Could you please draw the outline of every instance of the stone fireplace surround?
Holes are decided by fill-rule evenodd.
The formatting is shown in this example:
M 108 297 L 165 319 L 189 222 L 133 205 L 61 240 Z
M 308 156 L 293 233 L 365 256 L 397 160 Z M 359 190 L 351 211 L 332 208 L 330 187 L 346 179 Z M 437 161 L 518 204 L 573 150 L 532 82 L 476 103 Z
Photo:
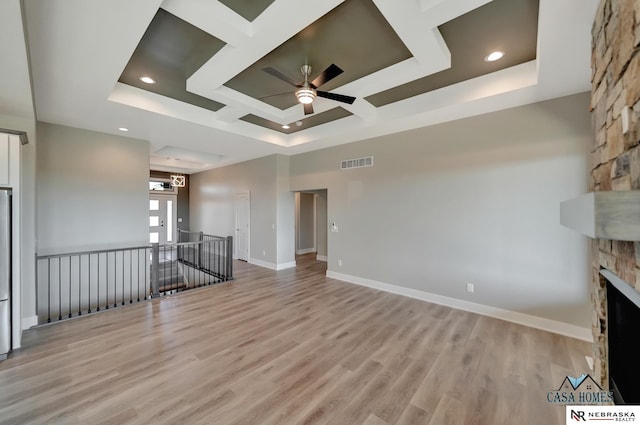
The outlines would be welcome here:
M 590 192 L 640 190 L 640 0 L 600 0 L 592 29 L 592 84 L 591 105 L 594 140 L 592 151 Z M 592 328 L 593 333 L 594 377 L 604 388 L 608 388 L 607 316 L 606 280 L 598 273 L 602 267 L 610 270 L 640 293 L 640 241 L 615 241 L 603 239 L 593 239 L 591 245 L 591 275 L 593 315 Z

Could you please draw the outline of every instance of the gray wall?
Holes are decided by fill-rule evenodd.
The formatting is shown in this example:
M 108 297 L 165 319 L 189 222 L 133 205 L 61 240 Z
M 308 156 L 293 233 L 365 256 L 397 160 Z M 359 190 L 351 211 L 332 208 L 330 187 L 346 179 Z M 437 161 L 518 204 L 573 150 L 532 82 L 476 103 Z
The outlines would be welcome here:
M 328 223 L 335 222 L 339 232 L 328 232 L 328 271 L 399 286 L 587 327 L 590 320 L 586 240 L 559 224 L 559 203 L 587 191 L 588 150 L 592 139 L 590 125 L 588 93 L 573 96 L 298 155 L 291 157 L 291 190 L 302 191 L 324 187 L 328 188 Z M 374 155 L 374 167 L 339 171 L 339 160 Z M 475 283 L 475 293 L 466 292 L 466 283 Z
M 294 245 L 293 195 L 288 189 L 289 160 L 276 154 L 251 161 L 194 174 L 190 176 L 190 221 L 192 230 L 223 236 L 235 235 L 235 194 L 246 192 L 250 192 L 250 262 L 268 263 L 271 267 L 294 261 Z M 283 244 L 280 254 L 278 240 Z M 278 220 L 278 209 L 282 215 Z
M 37 126 L 38 138 L 37 173 L 37 202 L 38 250 L 40 254 L 148 244 L 148 211 L 149 147 L 146 141 L 40 122 Z
M 294 210 L 294 193 L 290 191 L 289 179 L 290 173 L 290 161 L 289 157 L 281 155 L 276 155 L 277 192 L 276 197 L 276 206 L 277 210 L 276 227 L 277 261 L 278 268 L 293 266 L 295 265 L 295 231 L 294 227 L 295 223 Z

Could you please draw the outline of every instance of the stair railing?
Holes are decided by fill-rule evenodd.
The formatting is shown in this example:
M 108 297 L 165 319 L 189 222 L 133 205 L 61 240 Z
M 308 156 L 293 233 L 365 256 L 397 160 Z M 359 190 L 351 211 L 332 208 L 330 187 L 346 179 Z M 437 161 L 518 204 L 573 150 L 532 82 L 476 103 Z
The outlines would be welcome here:
M 170 293 L 226 281 L 233 280 L 233 238 L 208 235 L 201 232 L 188 232 L 179 230 L 179 242 L 165 245 L 151 244 L 151 297 L 157 297 Z
M 185 240 L 175 244 L 160 245 L 156 243 L 144 246 L 109 249 L 46 255 L 36 255 L 36 308 L 39 324 L 49 323 L 128 305 L 166 294 L 232 280 L 233 276 L 233 238 L 208 235 L 201 232 L 182 232 L 181 238 Z

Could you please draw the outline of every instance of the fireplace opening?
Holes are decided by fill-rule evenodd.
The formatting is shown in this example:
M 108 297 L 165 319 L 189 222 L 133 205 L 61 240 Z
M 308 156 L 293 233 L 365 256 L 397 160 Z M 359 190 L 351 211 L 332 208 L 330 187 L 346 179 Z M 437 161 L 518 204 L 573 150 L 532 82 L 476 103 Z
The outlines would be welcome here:
M 614 400 L 616 404 L 640 404 L 640 294 L 624 281 L 608 271 L 601 271 L 607 282 L 607 314 L 609 379 L 610 389 L 614 394 Z

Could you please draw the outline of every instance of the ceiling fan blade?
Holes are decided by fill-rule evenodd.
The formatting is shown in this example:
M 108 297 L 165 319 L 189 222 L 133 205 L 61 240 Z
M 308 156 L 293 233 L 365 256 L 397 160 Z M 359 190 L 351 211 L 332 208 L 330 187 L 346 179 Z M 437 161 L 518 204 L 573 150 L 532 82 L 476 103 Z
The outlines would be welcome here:
M 334 64 L 332 64 L 314 79 L 311 83 L 315 88 L 317 88 L 339 75 L 344 71 Z
M 304 109 L 304 113 L 305 115 L 309 115 L 314 113 L 313 107 L 311 103 L 307 104 L 303 104 Z
M 321 91 L 316 91 L 317 96 L 345 103 L 352 104 L 353 104 L 356 99 L 355 97 L 343 95 L 340 94 Z
M 261 69 L 265 72 L 291 85 L 295 87 L 300 87 L 300 84 L 299 84 L 292 79 L 273 68 L 269 67 Z

